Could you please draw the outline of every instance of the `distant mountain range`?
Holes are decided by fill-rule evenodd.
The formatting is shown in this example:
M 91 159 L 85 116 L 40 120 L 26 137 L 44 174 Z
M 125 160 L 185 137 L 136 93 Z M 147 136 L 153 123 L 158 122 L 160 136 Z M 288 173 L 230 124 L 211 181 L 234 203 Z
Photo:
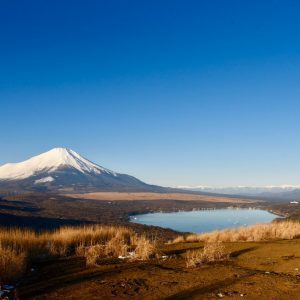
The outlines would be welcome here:
M 132 191 L 157 192 L 183 192 L 205 194 L 219 194 L 237 196 L 246 196 L 260 198 L 264 198 L 300 200 L 300 186 L 293 186 L 289 185 L 279 186 L 252 187 L 244 186 L 222 187 L 211 187 L 207 186 L 187 187 L 182 186 L 174 189 L 148 184 L 132 176 L 115 172 L 90 161 L 69 148 L 55 148 L 49 151 L 33 157 L 25 161 L 18 163 L 10 163 L 0 166 L 0 190 L 52 192 L 68 193 L 77 192 L 112 191 L 128 192 Z
M 280 186 L 262 186 L 258 187 L 250 186 L 243 186 L 221 187 L 199 186 L 193 187 L 181 186 L 177 188 L 184 189 L 188 191 L 205 192 L 206 193 L 221 194 L 239 196 L 246 196 L 264 198 L 289 199 L 295 199 L 300 200 L 300 186 L 286 185 Z
M 42 192 L 46 191 L 53 192 L 78 192 L 101 191 L 161 191 L 165 188 L 147 184 L 132 176 L 115 172 L 94 163 L 83 157 L 71 149 L 63 148 L 54 148 L 54 149 L 19 163 L 10 163 L 0 166 L 0 189 L 27 190 L 38 191 Z

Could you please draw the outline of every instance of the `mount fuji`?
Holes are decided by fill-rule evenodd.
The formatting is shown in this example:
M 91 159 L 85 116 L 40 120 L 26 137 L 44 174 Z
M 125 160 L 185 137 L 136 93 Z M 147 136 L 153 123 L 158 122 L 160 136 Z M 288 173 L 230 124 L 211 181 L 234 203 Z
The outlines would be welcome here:
M 147 184 L 130 175 L 117 173 L 96 164 L 83 157 L 71 149 L 65 148 L 55 148 L 49 151 L 33 157 L 25 161 L 18 163 L 10 163 L 0 166 L 0 189 L 27 190 L 57 192 L 76 192 L 81 191 L 83 192 L 94 191 L 161 191 L 165 188 Z

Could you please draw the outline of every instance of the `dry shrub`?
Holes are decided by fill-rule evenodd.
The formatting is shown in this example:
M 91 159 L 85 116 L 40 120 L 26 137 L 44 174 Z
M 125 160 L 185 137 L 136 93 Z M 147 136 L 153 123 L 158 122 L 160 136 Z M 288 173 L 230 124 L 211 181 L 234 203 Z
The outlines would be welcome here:
M 186 253 L 186 266 L 187 268 L 191 268 L 195 267 L 201 263 L 202 261 L 202 255 L 203 255 L 202 251 L 198 250 L 191 250 Z
M 124 243 L 124 240 L 117 238 L 119 237 L 114 237 L 109 241 L 105 244 L 99 244 L 88 246 L 79 245 L 76 249 L 76 255 L 79 256 L 84 256 L 86 259 L 86 263 L 89 267 L 90 266 L 96 265 L 98 259 L 109 257 L 112 257 L 127 256 L 128 252 L 129 246 Z
M 87 241 L 83 241 L 77 246 L 75 251 L 77 256 L 85 256 L 87 265 L 95 265 L 98 259 L 108 257 L 120 257 L 118 256 L 126 257 L 130 248 L 130 244 L 131 238 L 135 233 L 124 230 L 120 229 L 115 231 L 111 234 L 100 240 L 98 239 L 89 239 L 88 241 L 91 245 L 86 245 Z
M 157 254 L 157 247 L 155 241 L 151 241 L 144 236 L 143 236 L 136 238 L 136 245 L 133 258 L 143 260 L 148 260 L 148 259 L 156 254 Z
M 77 246 L 75 250 L 75 255 L 78 256 L 85 256 L 85 254 L 87 247 L 86 247 L 82 244 L 81 244 Z
M 267 224 L 261 224 L 244 227 L 237 228 L 233 229 L 227 229 L 219 231 L 215 231 L 210 233 L 196 234 L 192 234 L 187 236 L 186 238 L 182 237 L 183 239 L 176 238 L 172 243 L 179 243 L 183 241 L 190 242 L 198 242 L 215 241 L 230 242 L 253 241 L 279 240 L 282 239 L 292 239 L 300 237 L 300 222 L 294 221 L 283 221 Z
M 76 254 L 79 256 L 85 256 L 87 265 L 96 265 L 98 259 L 103 258 L 118 258 L 118 257 L 134 259 L 143 260 L 148 260 L 157 253 L 156 243 L 149 241 L 145 236 L 141 236 L 133 235 L 129 241 L 124 240 L 121 236 L 117 235 L 114 237 L 105 244 L 98 244 L 89 246 L 79 245 L 76 250 Z M 129 251 L 135 249 L 130 254 Z
M 1 244 L 0 246 L 0 281 L 8 281 L 15 280 L 20 277 L 25 270 L 26 268 L 26 256 L 24 252 L 22 252 L 15 250 L 11 248 L 4 248 Z
M 104 257 L 105 257 L 105 245 L 101 245 L 97 244 L 89 247 L 84 247 L 80 246 L 78 250 L 77 252 L 78 255 L 83 256 L 86 258 L 86 262 L 87 266 L 91 266 L 96 265 L 97 259 Z M 79 250 L 80 249 L 81 247 L 81 250 Z
M 229 258 L 229 254 L 225 251 L 225 247 L 223 243 L 219 241 L 216 241 L 212 242 L 208 242 L 204 245 L 203 256 L 203 262 L 208 262 L 221 261 L 225 260 Z
M 106 244 L 105 249 L 106 254 L 108 257 L 112 257 L 127 256 L 129 247 L 129 241 L 126 242 L 122 236 L 118 235 L 114 237 Z
M 216 241 L 212 242 L 207 242 L 204 246 L 204 247 L 203 251 L 199 250 L 196 250 L 188 251 L 186 257 L 186 266 L 190 268 L 191 267 L 195 267 L 202 264 L 207 263 L 217 262 L 224 261 L 229 259 L 229 253 L 226 252 L 223 243 L 219 241 Z
M 50 241 L 49 240 L 48 247 L 48 251 L 50 255 L 57 256 L 65 256 L 69 254 L 70 254 L 69 249 L 67 244 L 58 242 Z
M 174 244 L 179 243 L 184 243 L 185 241 L 185 240 L 184 236 L 177 236 L 174 240 L 169 243 L 176 243 Z

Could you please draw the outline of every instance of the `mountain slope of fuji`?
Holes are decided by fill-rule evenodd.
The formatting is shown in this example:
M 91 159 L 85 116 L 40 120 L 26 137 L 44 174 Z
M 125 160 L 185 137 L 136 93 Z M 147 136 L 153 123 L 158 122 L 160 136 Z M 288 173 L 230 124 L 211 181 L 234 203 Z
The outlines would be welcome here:
M 117 173 L 96 164 L 86 159 L 71 149 L 63 148 L 54 148 L 54 149 L 19 163 L 10 163 L 0 166 L 0 189 L 7 189 L 43 191 L 59 191 L 63 192 L 80 191 L 137 191 L 159 191 L 164 189 L 161 187 L 147 184 L 130 175 Z

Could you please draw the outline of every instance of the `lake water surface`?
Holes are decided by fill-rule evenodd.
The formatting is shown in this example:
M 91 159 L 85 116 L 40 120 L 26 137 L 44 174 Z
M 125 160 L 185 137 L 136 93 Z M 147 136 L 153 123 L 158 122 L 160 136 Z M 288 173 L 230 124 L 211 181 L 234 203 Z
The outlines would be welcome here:
M 170 228 L 177 231 L 198 233 L 207 232 L 229 228 L 239 227 L 261 223 L 269 223 L 276 218 L 279 217 L 267 211 L 256 209 L 247 209 L 227 208 L 225 209 L 203 210 L 183 212 L 161 213 L 151 213 L 131 216 L 131 221 L 135 223 L 158 226 L 165 228 Z

